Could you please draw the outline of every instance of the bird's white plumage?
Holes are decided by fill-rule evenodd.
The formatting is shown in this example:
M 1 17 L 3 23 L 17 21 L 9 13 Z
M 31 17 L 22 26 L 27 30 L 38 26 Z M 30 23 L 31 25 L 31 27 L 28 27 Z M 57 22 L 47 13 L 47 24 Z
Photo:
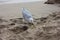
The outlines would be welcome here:
M 22 12 L 24 20 L 30 23 L 33 23 L 33 18 L 31 14 L 26 8 L 22 8 Z

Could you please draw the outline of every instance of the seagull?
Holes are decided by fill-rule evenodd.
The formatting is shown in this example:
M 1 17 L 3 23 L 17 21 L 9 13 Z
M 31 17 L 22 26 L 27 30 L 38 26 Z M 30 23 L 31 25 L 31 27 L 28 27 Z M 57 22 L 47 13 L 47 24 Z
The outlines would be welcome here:
M 22 13 L 24 20 L 28 22 L 29 23 L 34 25 L 34 22 L 31 12 L 29 12 L 26 8 L 22 8 Z

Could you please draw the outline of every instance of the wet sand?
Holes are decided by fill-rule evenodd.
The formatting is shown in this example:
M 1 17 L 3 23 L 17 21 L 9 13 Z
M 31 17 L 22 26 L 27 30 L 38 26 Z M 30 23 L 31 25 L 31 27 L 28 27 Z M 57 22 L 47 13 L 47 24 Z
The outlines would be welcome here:
M 7 19 L 12 18 L 16 18 L 20 17 L 18 18 L 22 17 L 22 10 L 21 10 L 23 7 L 26 8 L 32 13 L 33 17 L 40 17 L 38 18 L 45 16 L 46 16 L 51 13 L 53 12 L 60 11 L 60 7 L 58 5 L 50 4 L 43 4 L 45 3 L 41 1 L 39 2 L 35 2 L 31 3 L 33 2 L 29 3 L 21 3 L 9 4 L 0 5 L 0 15 L 1 17 L 5 17 Z

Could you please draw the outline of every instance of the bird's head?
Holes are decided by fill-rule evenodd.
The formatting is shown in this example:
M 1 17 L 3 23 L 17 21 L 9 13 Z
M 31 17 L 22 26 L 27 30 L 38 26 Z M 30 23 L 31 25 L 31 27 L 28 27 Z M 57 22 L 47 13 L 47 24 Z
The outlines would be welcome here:
M 34 22 L 32 17 L 31 19 L 30 17 L 29 22 L 32 23 Z

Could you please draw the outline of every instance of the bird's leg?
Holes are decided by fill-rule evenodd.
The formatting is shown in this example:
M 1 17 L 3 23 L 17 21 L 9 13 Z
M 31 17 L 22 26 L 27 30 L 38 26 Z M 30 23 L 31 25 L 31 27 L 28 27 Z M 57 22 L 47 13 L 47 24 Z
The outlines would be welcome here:
M 36 28 L 34 23 L 31 23 L 31 28 L 33 28 L 31 29 Z
M 35 29 L 36 27 L 34 23 L 33 22 L 32 24 Z

